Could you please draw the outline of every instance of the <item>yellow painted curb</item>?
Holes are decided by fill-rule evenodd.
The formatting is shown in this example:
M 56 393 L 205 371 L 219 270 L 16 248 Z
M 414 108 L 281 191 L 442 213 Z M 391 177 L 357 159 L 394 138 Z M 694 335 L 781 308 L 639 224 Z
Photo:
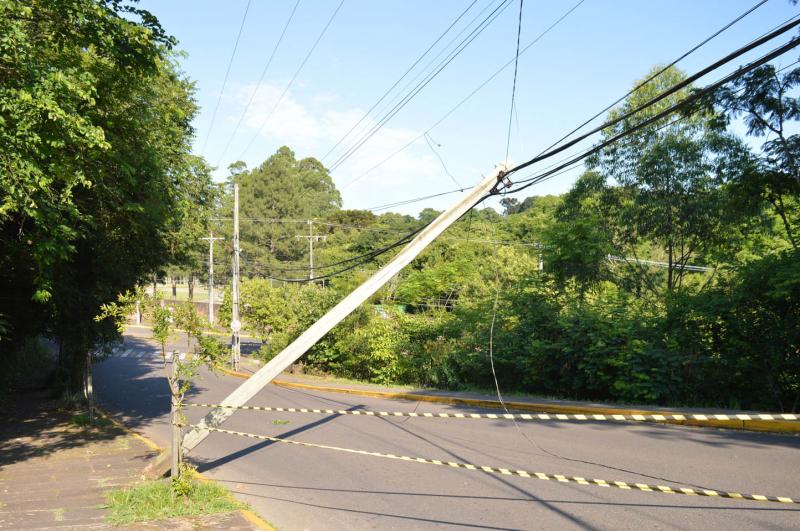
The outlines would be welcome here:
M 495 409 L 502 409 L 502 404 L 498 401 L 447 396 L 426 395 L 402 392 L 390 392 L 326 386 L 274 380 L 272 384 L 283 387 L 338 393 L 385 399 L 397 399 Z M 706 427 L 713 427 L 777 433 L 800 433 L 800 422 L 786 421 L 740 420 L 733 419 L 729 420 L 667 420 L 660 423 Z M 505 402 L 506 406 L 511 409 L 544 413 L 623 415 L 681 414 L 677 412 L 618 408 L 607 408 L 595 406 L 584 406 L 549 404 L 536 404 L 521 402 Z M 247 380 L 251 375 L 224 369 L 220 370 L 226 374 Z
M 162 452 L 166 450 L 152 440 L 144 436 L 139 434 L 123 424 L 112 415 L 99 407 L 95 407 L 96 412 L 107 419 L 114 425 L 125 432 L 126 434 L 135 438 L 143 443 L 149 448 L 155 451 Z M 260 529 L 271 531 L 277 531 L 274 527 L 254 512 L 248 509 L 239 509 L 240 514 L 249 522 Z M 208 482 L 213 482 L 213 480 L 205 476 L 199 472 L 195 472 L 197 476 L 201 481 Z M 225 491 L 230 499 L 237 501 L 226 487 L 222 487 Z
M 203 335 L 211 335 L 225 337 L 230 337 L 231 333 L 224 333 L 212 331 L 203 331 Z M 128 328 L 140 328 L 150 330 L 152 330 L 152 327 L 147 325 L 136 325 L 126 324 L 125 327 Z M 255 336 L 251 336 L 243 334 L 240 334 L 240 338 L 251 339 L 260 339 Z M 174 331 L 179 332 L 186 332 L 185 330 L 176 328 Z
M 223 367 L 219 367 L 218 370 L 223 373 L 232 376 L 243 379 L 249 379 L 250 375 L 251 374 L 245 373 L 243 373 L 231 370 Z
M 248 509 L 239 509 L 240 514 L 250 523 L 261 529 L 271 531 L 277 531 L 275 527 L 252 511 Z M 211 479 L 199 472 L 195 471 L 195 475 L 200 481 L 208 483 L 215 483 L 213 479 Z M 240 503 L 226 487 L 223 487 L 229 499 L 236 503 Z

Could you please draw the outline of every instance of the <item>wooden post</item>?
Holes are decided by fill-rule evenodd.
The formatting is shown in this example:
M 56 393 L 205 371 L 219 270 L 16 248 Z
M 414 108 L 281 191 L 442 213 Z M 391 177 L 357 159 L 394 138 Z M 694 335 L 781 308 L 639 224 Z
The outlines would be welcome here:
M 86 368 L 86 389 L 88 408 L 88 417 L 90 424 L 94 424 L 94 411 L 93 394 L 92 371 L 92 352 L 90 348 L 87 353 Z
M 169 383 L 171 399 L 171 419 L 172 429 L 171 452 L 171 477 L 175 478 L 179 477 L 180 472 L 181 452 L 181 441 L 180 410 L 176 401 L 177 397 L 178 375 L 178 363 L 177 356 L 173 355 L 171 370 L 171 375 Z

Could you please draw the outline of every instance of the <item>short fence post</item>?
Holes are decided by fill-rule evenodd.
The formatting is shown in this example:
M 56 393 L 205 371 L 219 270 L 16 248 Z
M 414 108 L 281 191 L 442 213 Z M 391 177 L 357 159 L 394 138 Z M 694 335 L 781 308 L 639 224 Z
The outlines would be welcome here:
M 178 383 L 177 380 L 177 366 L 178 362 L 177 357 L 173 354 L 171 373 L 170 391 L 171 397 L 171 413 L 172 433 L 171 456 L 171 475 L 173 479 L 179 477 L 179 471 L 181 444 L 180 410 L 176 401 L 177 398 L 176 393 Z
M 93 394 L 92 371 L 92 351 L 88 349 L 86 364 L 86 391 L 88 407 L 88 417 L 90 425 L 94 423 L 94 411 Z

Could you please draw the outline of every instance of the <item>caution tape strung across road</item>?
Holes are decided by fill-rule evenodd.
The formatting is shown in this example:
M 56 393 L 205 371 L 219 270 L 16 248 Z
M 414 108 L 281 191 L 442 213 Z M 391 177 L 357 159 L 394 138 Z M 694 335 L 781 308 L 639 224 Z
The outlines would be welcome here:
M 199 404 L 189 403 L 185 406 L 208 408 L 220 408 L 272 412 L 326 414 L 390 417 L 445 418 L 470 419 L 514 420 L 599 421 L 629 421 L 652 422 L 689 421 L 728 421 L 733 420 L 752 421 L 756 420 L 767 421 L 800 421 L 800 415 L 794 414 L 658 414 L 572 414 L 550 413 L 526 414 L 462 413 L 396 412 L 361 410 L 344 410 L 254 406 L 234 406 L 215 404 Z
M 681 494 L 691 496 L 698 496 L 781 503 L 786 504 L 800 504 L 800 499 L 780 496 L 770 496 L 755 494 L 749 494 L 683 487 L 675 487 L 618 481 L 607 481 L 600 479 L 589 479 L 581 477 L 535 472 L 498 467 L 482 466 L 465 463 L 429 459 L 338 447 L 262 435 L 254 434 L 204 426 L 209 431 L 275 442 L 383 458 L 485 472 L 486 473 L 560 482 L 628 490 L 638 490 L 644 492 L 655 492 L 669 494 Z M 194 428 L 199 426 L 189 425 Z

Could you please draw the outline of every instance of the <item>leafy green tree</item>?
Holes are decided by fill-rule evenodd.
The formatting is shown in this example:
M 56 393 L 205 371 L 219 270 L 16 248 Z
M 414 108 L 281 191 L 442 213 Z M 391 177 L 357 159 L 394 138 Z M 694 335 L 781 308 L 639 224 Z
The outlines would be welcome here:
M 619 226 L 624 229 L 620 239 L 626 251 L 634 252 L 643 240 L 655 243 L 663 254 L 654 257 L 668 262 L 665 281 L 666 290 L 671 291 L 681 285 L 686 271 L 685 266 L 709 254 L 717 247 L 725 245 L 726 225 L 733 223 L 731 212 L 727 211 L 726 191 L 723 186 L 727 176 L 719 171 L 727 154 L 739 148 L 739 143 L 731 136 L 711 126 L 710 115 L 701 113 L 678 119 L 667 117 L 600 151 L 588 164 L 625 189 L 628 197 L 619 210 Z M 629 96 L 621 107 L 610 112 L 609 119 L 615 119 L 634 109 L 686 77 L 673 66 Z M 687 96 L 691 90 L 687 87 L 652 106 L 610 127 L 603 135 L 608 138 L 630 128 Z
M 300 224 L 286 223 L 287 219 L 301 221 L 318 218 L 323 218 L 339 210 L 341 206 L 341 198 L 327 170 L 318 160 L 311 157 L 297 160 L 293 151 L 284 146 L 257 167 L 248 171 L 241 165 L 234 166 L 231 181 L 239 184 L 240 218 L 241 218 L 240 237 L 243 255 L 240 268 L 246 275 L 266 270 L 269 262 L 275 260 L 297 262 L 297 266 L 303 266 L 302 259 L 307 260 L 307 242 L 295 237 L 304 227 Z M 228 195 L 224 209 L 232 213 L 232 197 Z M 303 277 L 302 272 L 289 277 Z M 262 221 L 244 221 L 248 219 L 257 219 Z
M 171 49 L 174 43 L 151 14 L 121 2 L 82 0 L 34 0 L 30 2 L 7 1 L 0 3 L 0 73 L 0 230 L 0 290 L 9 297 L 0 300 L 0 313 L 9 317 L 16 342 L 48 331 L 62 342 L 61 364 L 67 384 L 73 389 L 80 389 L 87 351 L 104 335 L 115 332 L 113 320 L 94 321 L 104 305 L 115 301 L 116 297 L 159 270 L 170 258 L 166 233 L 178 224 L 180 199 L 187 194 L 184 169 L 192 135 L 190 123 L 197 109 L 192 99 L 193 85 L 178 72 Z
M 800 120 L 800 103 L 793 92 L 800 82 L 800 67 L 782 74 L 776 71 L 775 66 L 767 65 L 747 74 L 719 90 L 713 97 L 712 102 L 721 113 L 720 121 L 723 126 L 740 116 L 744 119 L 748 135 L 764 139 L 760 153 L 752 154 L 750 158 L 742 157 L 737 168 L 731 168 L 736 177 L 733 181 L 732 192 L 746 205 L 753 207 L 762 202 L 768 204 L 779 219 L 787 240 L 795 251 L 800 247 L 798 232 L 800 225 L 800 134 L 795 133 L 791 123 Z
M 586 172 L 578 180 L 570 191 L 565 195 L 564 200 L 555 213 L 556 222 L 546 230 L 544 237 L 543 257 L 547 272 L 552 274 L 561 286 L 565 286 L 570 281 L 574 282 L 581 300 L 588 290 L 596 286 L 603 280 L 609 280 L 611 276 L 607 257 L 617 251 L 615 244 L 616 225 L 615 220 L 619 197 L 615 190 L 607 186 L 604 177 L 595 172 Z

